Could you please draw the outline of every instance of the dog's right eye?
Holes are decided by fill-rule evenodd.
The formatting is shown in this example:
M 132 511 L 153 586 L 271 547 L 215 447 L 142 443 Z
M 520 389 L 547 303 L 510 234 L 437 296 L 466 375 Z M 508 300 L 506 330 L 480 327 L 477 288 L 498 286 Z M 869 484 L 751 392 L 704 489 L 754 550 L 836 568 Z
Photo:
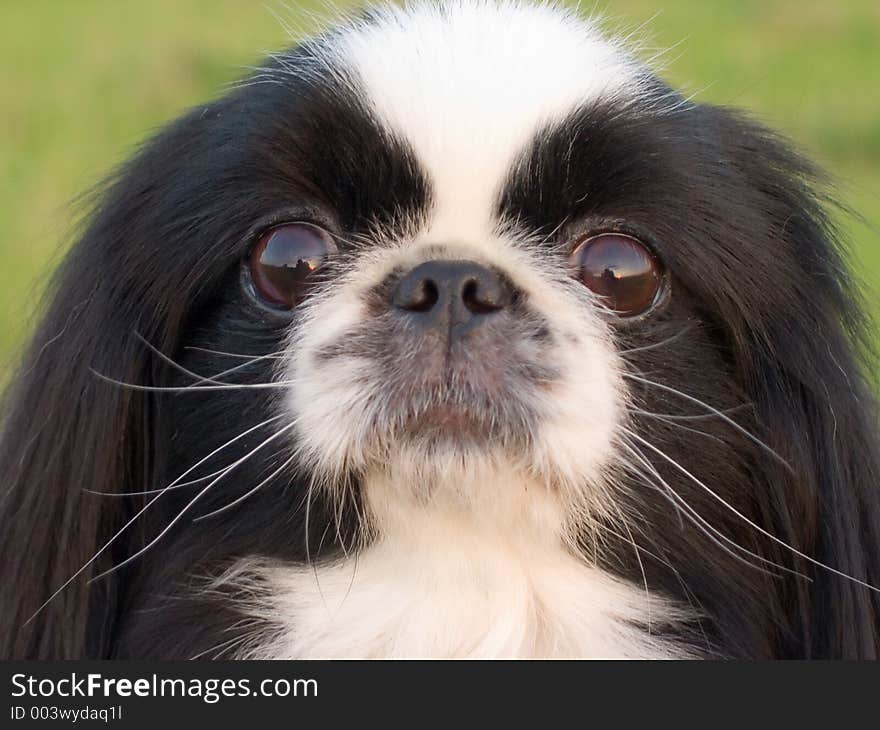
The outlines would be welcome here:
M 312 224 L 299 222 L 275 226 L 264 233 L 254 246 L 248 258 L 247 265 L 253 293 L 266 303 L 274 308 L 286 310 L 292 309 L 304 299 L 313 281 L 312 275 L 337 248 L 328 232 Z

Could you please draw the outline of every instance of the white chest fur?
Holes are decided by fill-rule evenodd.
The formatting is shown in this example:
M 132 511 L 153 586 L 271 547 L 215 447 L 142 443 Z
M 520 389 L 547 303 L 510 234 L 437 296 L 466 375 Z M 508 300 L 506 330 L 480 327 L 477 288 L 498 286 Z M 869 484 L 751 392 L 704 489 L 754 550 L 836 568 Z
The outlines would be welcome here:
M 260 658 L 496 657 L 674 658 L 688 655 L 687 650 L 652 635 L 652 629 L 675 620 L 677 611 L 667 603 L 647 595 L 644 589 L 618 580 L 572 556 L 562 548 L 499 542 L 493 539 L 443 530 L 444 534 L 423 534 L 416 539 L 383 539 L 355 557 L 319 568 L 271 566 L 261 569 L 270 597 L 255 610 L 283 628 L 272 640 L 251 645 L 245 656 Z

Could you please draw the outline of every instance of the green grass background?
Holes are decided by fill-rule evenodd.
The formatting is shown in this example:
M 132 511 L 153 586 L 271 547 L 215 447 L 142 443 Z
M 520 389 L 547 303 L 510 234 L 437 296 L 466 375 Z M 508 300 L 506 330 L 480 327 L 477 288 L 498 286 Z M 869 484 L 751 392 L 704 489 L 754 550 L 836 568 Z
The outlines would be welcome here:
M 311 12 L 325 13 L 326 3 L 234 0 L 0 0 L 0 382 L 12 367 L 33 320 L 40 290 L 67 242 L 77 209 L 70 202 L 123 160 L 145 136 L 189 106 L 218 94 L 266 51 L 286 46 L 286 35 L 271 8 L 302 33 L 316 28 Z M 880 98 L 880 2 L 873 0 L 818 1 L 814 0 L 606 0 L 596 6 L 612 28 L 641 28 L 639 36 L 648 35 L 648 51 L 671 48 L 664 58 L 665 78 L 695 94 L 698 100 L 747 107 L 758 118 L 784 131 L 840 181 L 839 196 L 865 219 L 840 219 L 853 245 L 854 265 L 870 288 L 869 304 L 880 318 Z

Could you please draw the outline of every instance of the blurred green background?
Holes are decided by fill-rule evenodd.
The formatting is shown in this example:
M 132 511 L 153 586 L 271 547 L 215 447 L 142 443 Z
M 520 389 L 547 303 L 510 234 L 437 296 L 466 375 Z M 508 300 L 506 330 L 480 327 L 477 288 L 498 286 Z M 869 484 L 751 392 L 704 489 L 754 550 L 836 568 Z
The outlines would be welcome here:
M 12 367 L 32 321 L 40 290 L 67 242 L 77 207 L 70 202 L 126 157 L 145 136 L 189 106 L 217 94 L 266 52 L 289 43 L 275 12 L 299 33 L 314 30 L 319 24 L 312 13 L 326 14 L 331 2 L 285 3 L 267 0 L 0 0 L 0 382 Z M 746 107 L 758 118 L 782 130 L 837 177 L 841 199 L 866 219 L 840 218 L 852 242 L 856 268 L 873 291 L 867 296 L 880 318 L 880 77 L 880 0 L 805 1 L 791 0 L 606 0 L 596 6 L 611 30 L 639 28 L 638 37 L 647 37 L 646 57 L 661 49 L 671 49 L 663 58 L 665 77 L 700 100 Z

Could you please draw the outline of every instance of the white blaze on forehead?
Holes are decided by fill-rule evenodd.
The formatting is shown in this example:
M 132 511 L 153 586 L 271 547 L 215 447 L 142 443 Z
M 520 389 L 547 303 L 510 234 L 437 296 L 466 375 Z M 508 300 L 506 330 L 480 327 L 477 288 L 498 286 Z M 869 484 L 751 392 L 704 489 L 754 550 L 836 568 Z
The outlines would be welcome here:
M 412 147 L 431 184 L 434 204 L 429 234 L 435 241 L 478 240 L 493 231 L 492 211 L 501 186 L 516 157 L 545 124 L 561 120 L 577 106 L 599 98 L 632 97 L 646 73 L 617 45 L 602 38 L 594 25 L 571 11 L 547 4 L 457 0 L 438 4 L 427 2 L 381 8 L 369 22 L 357 23 L 332 40 L 330 51 L 356 75 L 377 117 Z

